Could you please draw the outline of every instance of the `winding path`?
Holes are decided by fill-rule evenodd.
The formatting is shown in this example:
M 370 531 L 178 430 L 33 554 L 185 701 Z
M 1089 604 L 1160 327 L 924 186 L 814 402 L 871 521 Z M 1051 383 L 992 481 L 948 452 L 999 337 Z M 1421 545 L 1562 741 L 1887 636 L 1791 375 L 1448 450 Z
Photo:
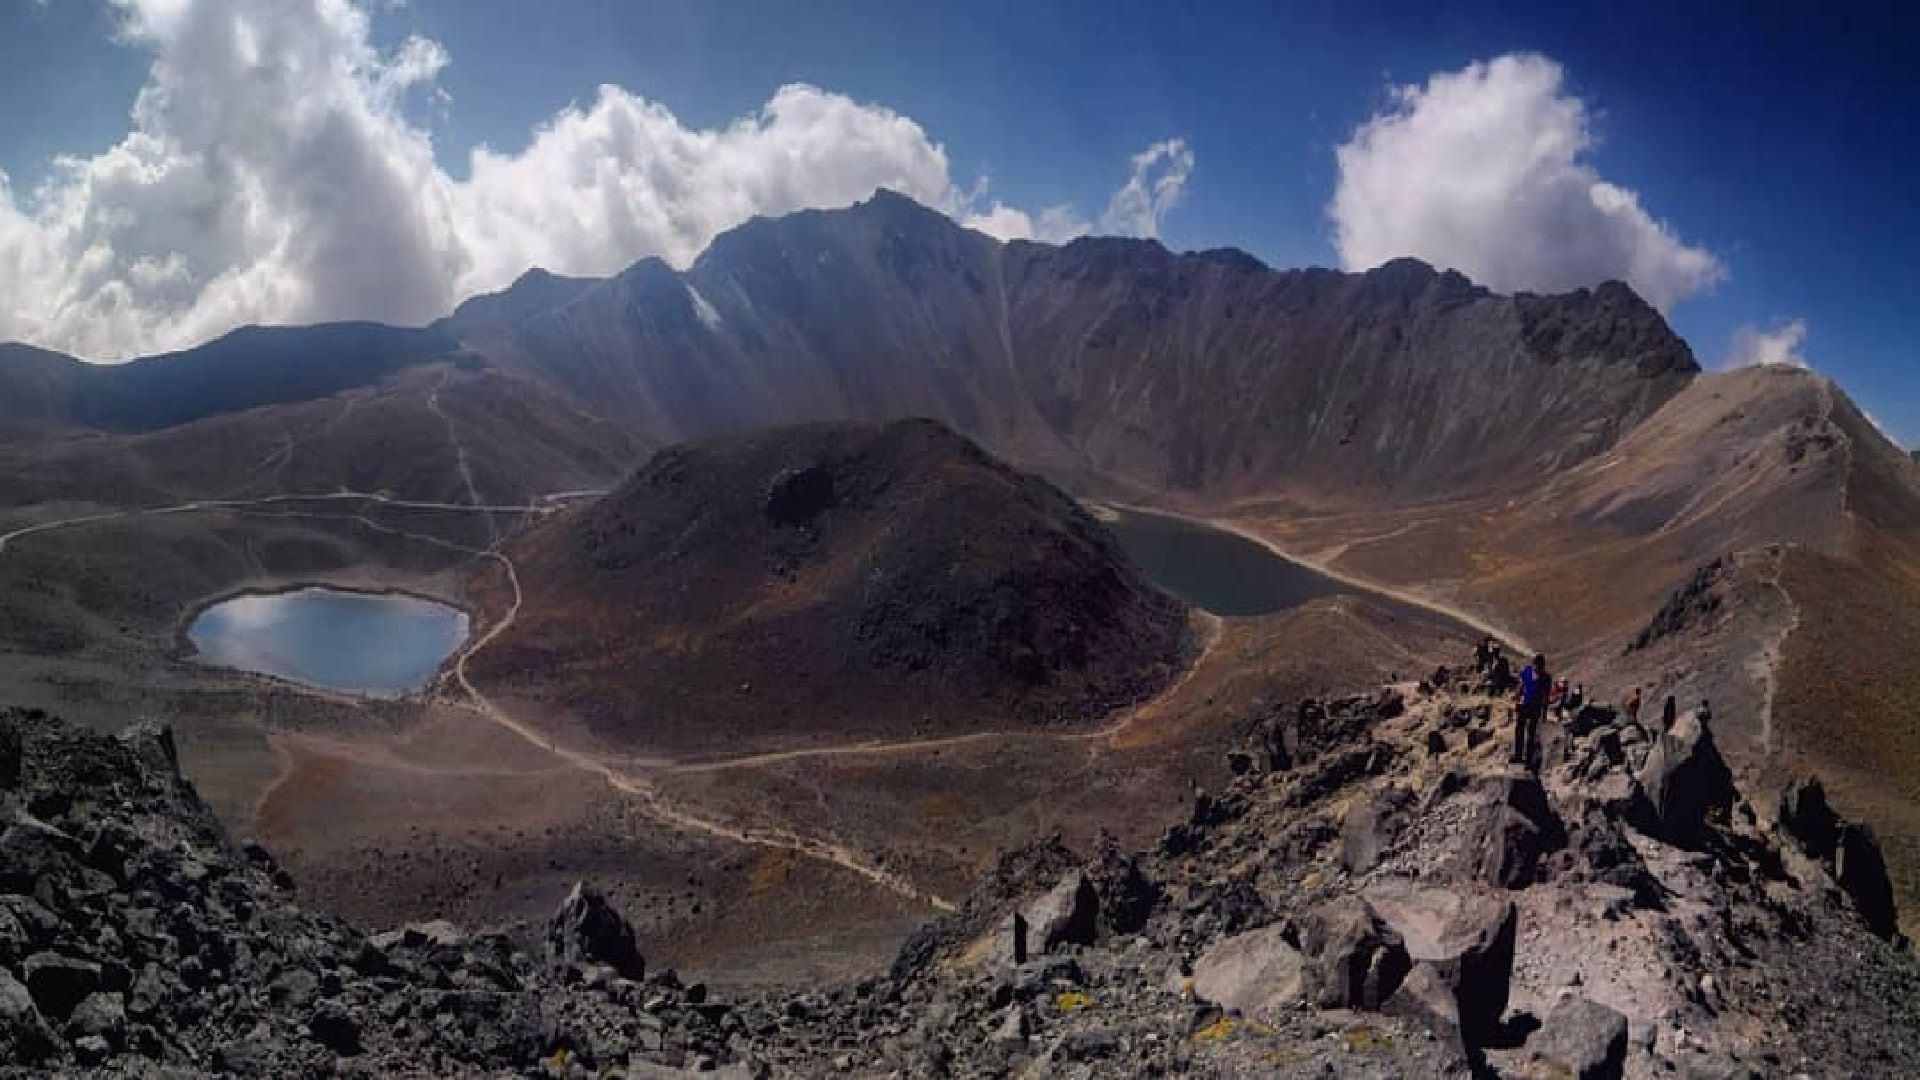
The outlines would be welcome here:
M 647 811 L 660 820 L 680 829 L 744 844 L 789 850 L 810 858 L 835 864 L 903 897 L 945 912 L 955 905 L 866 858 L 845 845 L 776 828 L 740 828 L 705 818 L 670 803 L 649 780 L 619 771 L 593 755 L 560 744 L 496 706 L 469 678 L 468 661 L 512 626 L 524 601 L 517 570 L 510 558 L 495 550 L 480 550 L 435 537 L 384 526 L 361 514 L 303 514 L 296 511 L 285 515 L 353 520 L 376 529 L 447 547 L 499 563 L 512 590 L 512 602 L 503 616 L 458 654 L 451 675 L 468 700 L 467 707 L 574 768 L 597 775 L 617 791 L 640 800 Z M 543 504 L 490 506 L 398 499 L 376 493 L 342 491 L 323 495 L 283 495 L 246 499 L 206 499 L 170 506 L 84 515 L 26 526 L 0 535 L 0 554 L 17 539 L 45 532 L 124 519 L 211 510 L 246 510 L 259 507 L 323 501 L 362 500 L 390 507 L 463 512 L 484 511 L 532 512 L 543 508 Z
M 679 774 L 693 774 L 769 766 L 817 758 L 881 755 L 946 749 L 985 741 L 1024 739 L 1058 742 L 1089 742 L 1114 740 L 1130 729 L 1152 705 L 1175 696 L 1203 665 L 1220 639 L 1220 617 L 1205 613 L 1202 648 L 1178 677 L 1148 700 L 1126 709 L 1118 719 L 1103 727 L 1081 732 L 1058 732 L 1006 730 L 972 732 L 959 735 L 889 742 L 878 740 L 832 746 L 776 751 L 669 765 L 667 771 Z

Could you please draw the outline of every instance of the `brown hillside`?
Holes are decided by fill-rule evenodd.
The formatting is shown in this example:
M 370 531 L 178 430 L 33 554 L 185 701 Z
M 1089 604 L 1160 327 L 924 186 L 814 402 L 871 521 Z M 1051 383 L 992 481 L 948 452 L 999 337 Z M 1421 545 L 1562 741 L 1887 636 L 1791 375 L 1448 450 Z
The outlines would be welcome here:
M 526 599 L 511 627 L 473 659 L 472 676 L 492 694 L 559 708 L 611 744 L 685 751 L 739 751 L 806 742 L 1006 729 L 1093 719 L 1162 688 L 1183 662 L 1188 648 L 1187 613 L 1133 570 L 1098 524 L 1052 486 L 999 464 L 965 440 L 931 421 L 905 421 L 884 425 L 812 425 L 709 440 L 664 450 L 621 488 L 588 508 L 560 516 L 507 547 Z M 497 570 L 481 587 L 499 597 Z

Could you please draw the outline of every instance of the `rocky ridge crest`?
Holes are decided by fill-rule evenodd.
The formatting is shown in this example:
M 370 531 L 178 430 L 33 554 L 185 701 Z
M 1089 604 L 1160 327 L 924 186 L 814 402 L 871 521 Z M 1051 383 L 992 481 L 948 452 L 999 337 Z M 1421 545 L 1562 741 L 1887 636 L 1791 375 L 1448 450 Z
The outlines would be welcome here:
M 1815 783 L 1799 784 L 1765 816 L 1741 798 L 1703 720 L 1689 715 L 1662 733 L 1594 704 L 1548 722 L 1536 769 L 1508 762 L 1508 707 L 1476 680 L 1445 672 L 1362 697 L 1259 707 L 1227 760 L 1236 777 L 1221 791 L 1196 793 L 1190 813 L 1143 853 L 1106 841 L 1084 857 L 1049 839 L 1006 853 L 960 910 L 911 938 L 890 973 L 847 987 L 721 1003 L 667 971 L 648 973 L 622 917 L 588 886 L 576 887 L 545 927 L 471 936 L 443 923 L 374 934 L 302 910 L 266 852 L 228 840 L 179 774 L 164 730 L 141 725 L 112 740 L 30 713 L 0 713 L 0 1048 L 23 1067 L 138 1072 L 159 1064 L 204 1073 L 667 1075 L 684 1068 L 764 1075 L 1634 1076 L 1913 1075 L 1920 1070 L 1920 970 L 1894 924 L 1872 835 L 1832 813 Z

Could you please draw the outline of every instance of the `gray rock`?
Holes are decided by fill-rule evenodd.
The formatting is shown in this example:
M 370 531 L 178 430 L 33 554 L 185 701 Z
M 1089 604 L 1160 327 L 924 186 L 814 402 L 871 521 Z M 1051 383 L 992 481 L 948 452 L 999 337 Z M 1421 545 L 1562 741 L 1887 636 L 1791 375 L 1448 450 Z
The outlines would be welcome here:
M 1618 1080 L 1623 1074 L 1628 1045 L 1628 1021 L 1624 1015 L 1613 1009 L 1580 997 L 1568 996 L 1560 999 L 1550 1011 L 1542 1026 L 1527 1042 L 1526 1049 L 1539 1061 L 1553 1065 L 1575 1080 Z
M 1551 807 L 1539 779 L 1533 776 L 1502 776 L 1481 784 L 1474 795 L 1483 801 L 1464 836 L 1472 866 L 1472 875 L 1481 882 L 1506 888 L 1521 888 L 1535 880 L 1547 856 L 1565 846 L 1565 829 Z
M 307 1033 L 312 1040 L 342 1056 L 354 1056 L 362 1051 L 360 1025 L 345 1007 L 336 1002 L 323 1002 L 311 1015 L 306 1025 Z
M 994 1036 L 995 1042 L 1004 1049 L 1012 1050 L 1026 1048 L 1028 1038 L 1032 1033 L 1031 1019 L 1023 1006 L 1017 1003 L 1009 1006 Z
M 24 980 L 40 1012 L 51 1020 L 63 1023 L 81 1002 L 101 985 L 101 969 L 98 964 L 51 952 L 42 952 L 29 957 L 23 964 L 21 969 Z
M 36 1006 L 29 989 L 0 968 L 0 1059 L 29 1065 L 42 1061 L 56 1050 L 55 1036 Z
M 1779 831 L 1796 842 L 1805 853 L 1818 860 L 1831 861 L 1836 855 L 1841 821 L 1827 800 L 1823 786 L 1817 777 L 1807 776 L 1791 782 L 1780 794 L 1776 818 Z
M 1456 992 L 1432 965 L 1416 964 L 1383 1007 L 1383 1011 L 1412 1020 L 1426 1027 L 1441 1042 L 1457 1053 L 1466 1054 L 1470 1048 L 1461 1031 L 1460 1003 Z
M 1862 919 L 1877 936 L 1891 940 L 1898 934 L 1896 903 L 1882 852 L 1873 831 L 1864 822 L 1849 822 L 1840 826 L 1835 863 L 1835 876 L 1841 887 L 1853 901 Z
M 1708 726 L 1693 713 L 1681 716 L 1671 730 L 1657 736 L 1637 777 L 1650 804 L 1649 832 L 1656 837 L 1681 846 L 1696 846 L 1703 838 L 1709 817 L 1729 812 L 1736 795 L 1731 772 L 1718 751 Z
M 1248 1016 L 1265 1016 L 1298 1003 L 1305 989 L 1306 960 L 1288 939 L 1287 929 L 1276 923 L 1222 940 L 1202 954 L 1193 964 L 1192 991 L 1197 998 Z
M 76 1040 L 74 1044 L 75 1056 L 83 1066 L 98 1066 L 112 1056 L 112 1047 L 104 1037 L 96 1035 L 89 1035 Z
M 1069 945 L 1092 945 L 1097 938 L 1099 914 L 1099 897 L 1084 874 L 1076 871 L 1069 874 L 1047 893 L 1024 908 L 1022 914 L 1028 929 L 1029 951 L 1038 954 L 1050 953 Z
M 1395 787 L 1387 787 L 1378 792 L 1358 797 L 1350 804 L 1342 828 L 1341 865 L 1351 874 L 1364 874 L 1378 865 L 1393 841 L 1392 818 L 1410 802 L 1409 794 Z
M 125 1044 L 126 1020 L 125 999 L 121 993 L 95 992 L 83 1000 L 74 1010 L 67 1024 L 67 1030 L 70 1036 L 98 1035 L 116 1049 Z
M 24 759 L 24 741 L 16 720 L 11 717 L 0 717 L 0 791 L 10 791 L 19 785 Z
M 1395 991 L 1409 970 L 1410 958 L 1400 934 L 1356 896 L 1348 895 L 1326 902 L 1307 913 L 1300 934 L 1300 950 L 1305 954 L 1304 991 L 1309 1000 L 1323 1008 L 1378 1009 Z
M 119 736 L 120 741 L 132 751 L 134 757 L 151 772 L 159 776 L 177 777 L 179 773 L 177 750 L 170 725 L 151 721 L 139 721 L 126 728 Z
M 598 891 L 582 882 L 575 884 L 546 926 L 546 944 L 550 958 L 559 963 L 590 963 L 605 964 L 624 977 L 637 981 L 645 977 L 644 961 L 637 948 L 632 928 Z
M 1513 902 L 1497 895 L 1472 892 L 1462 888 L 1443 888 L 1394 883 L 1370 888 L 1366 893 L 1367 903 L 1403 940 L 1416 972 L 1427 968 L 1432 978 L 1422 975 L 1421 986 L 1443 985 L 1450 993 L 1463 1044 L 1470 1050 L 1486 1046 L 1497 1033 L 1508 999 L 1517 936 L 1518 912 Z M 1433 1002 L 1422 1002 L 1422 1010 L 1433 1008 Z

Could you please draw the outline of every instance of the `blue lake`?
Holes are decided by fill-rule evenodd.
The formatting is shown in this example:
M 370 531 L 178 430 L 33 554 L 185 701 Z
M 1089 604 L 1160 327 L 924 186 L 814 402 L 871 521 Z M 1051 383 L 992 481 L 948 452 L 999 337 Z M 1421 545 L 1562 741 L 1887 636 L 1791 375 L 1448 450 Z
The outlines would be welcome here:
M 373 594 L 321 587 L 311 587 L 279 593 L 239 595 L 212 605 L 196 615 L 187 632 L 203 663 L 270 675 L 311 686 L 380 697 L 400 696 L 423 688 L 442 664 L 466 638 L 470 621 L 464 612 L 439 602 L 398 594 Z
M 1322 597 L 1366 592 L 1286 558 L 1245 537 L 1198 522 L 1167 515 L 1115 508 L 1116 519 L 1105 522 L 1128 556 L 1147 576 L 1167 591 L 1201 609 L 1222 616 L 1258 615 L 1286 610 Z M 1407 605 L 1375 595 L 1374 599 L 1396 610 L 1407 609 Z

